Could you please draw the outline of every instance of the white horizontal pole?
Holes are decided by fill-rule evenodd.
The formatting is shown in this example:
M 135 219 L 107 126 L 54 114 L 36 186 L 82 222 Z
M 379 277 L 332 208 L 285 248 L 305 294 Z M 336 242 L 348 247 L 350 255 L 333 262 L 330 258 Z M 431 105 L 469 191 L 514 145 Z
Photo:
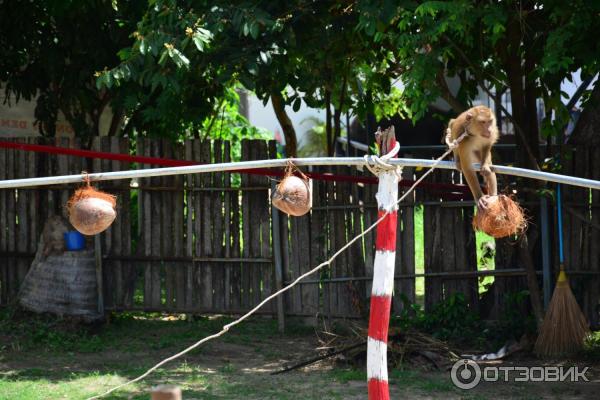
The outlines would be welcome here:
M 365 160 L 361 157 L 318 157 L 314 158 L 300 158 L 247 161 L 162 168 L 144 169 L 110 172 L 91 173 L 87 175 L 91 181 L 100 181 L 189 174 L 217 172 L 263 168 L 270 168 L 285 167 L 288 161 L 292 161 L 297 166 L 331 166 L 335 165 L 348 166 L 362 166 L 366 164 Z M 520 168 L 494 165 L 493 170 L 500 174 L 510 175 L 600 190 L 600 181 Z M 19 179 L 0 181 L 0 189 L 5 189 L 75 183 L 82 183 L 85 175 L 84 174 Z M 405 158 L 389 159 L 390 164 L 406 167 L 417 167 L 430 168 L 436 160 Z M 456 169 L 454 162 L 446 161 L 438 164 L 436 168 L 447 169 Z M 475 169 L 479 169 L 479 164 L 474 164 Z

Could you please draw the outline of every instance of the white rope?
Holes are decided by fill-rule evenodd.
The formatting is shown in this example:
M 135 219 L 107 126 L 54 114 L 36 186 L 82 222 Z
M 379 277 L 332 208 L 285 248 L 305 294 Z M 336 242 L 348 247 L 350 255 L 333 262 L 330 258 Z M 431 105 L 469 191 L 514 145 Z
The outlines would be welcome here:
M 365 165 L 370 172 L 376 176 L 379 176 L 382 172 L 387 171 L 394 170 L 397 176 L 401 178 L 402 167 L 395 165 L 388 164 L 388 161 L 392 158 L 397 155 L 400 149 L 400 145 L 397 141 L 391 151 L 384 155 L 380 157 L 376 155 L 364 155 Z
M 136 378 L 115 387 L 99 395 L 88 398 L 87 400 L 92 400 L 100 398 L 128 385 L 132 384 L 141 380 L 165 364 L 178 358 L 196 348 L 207 341 L 217 338 L 225 334 L 232 327 L 242 322 L 251 316 L 265 304 L 274 298 L 287 291 L 296 285 L 303 279 L 329 265 L 340 254 L 375 228 L 390 213 L 387 210 L 377 221 L 347 243 L 335 253 L 326 261 L 320 264 L 311 270 L 299 276 L 291 283 L 285 287 L 267 297 L 256 306 L 238 319 L 224 326 L 221 331 L 212 335 L 206 337 L 193 344 L 180 352 L 161 361 Z M 405 199 L 426 176 L 431 173 L 442 160 L 453 151 L 451 147 L 444 154 L 434 161 L 429 170 L 424 173 L 396 202 L 396 205 Z M 467 135 L 463 134 L 456 141 L 457 145 Z

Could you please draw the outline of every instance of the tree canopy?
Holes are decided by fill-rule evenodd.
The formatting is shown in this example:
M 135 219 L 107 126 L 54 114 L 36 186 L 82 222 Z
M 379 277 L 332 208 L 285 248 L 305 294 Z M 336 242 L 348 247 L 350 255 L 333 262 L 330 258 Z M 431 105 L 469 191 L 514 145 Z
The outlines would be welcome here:
M 8 1 L 0 3 L 0 49 L 3 55 L 0 59 L 0 81 L 4 86 L 6 96 L 13 94 L 17 101 L 21 99 L 31 100 L 38 96 L 35 116 L 40 121 L 39 128 L 43 135 L 54 135 L 58 111 L 62 112 L 79 136 L 86 138 L 98 135 L 99 119 L 103 109 L 118 97 L 118 92 L 96 88 L 94 72 L 114 66 L 119 62 L 117 52 L 129 44 L 130 33 L 145 9 L 142 1 L 125 2 L 117 11 L 112 7 L 110 1 L 85 0 L 81 1 L 47 1 L 41 2 L 19 1 Z M 115 130 L 122 115 L 116 111 L 111 129 Z
M 346 1 L 321 0 L 263 1 L 156 0 L 131 2 L 103 1 L 26 3 L 4 1 L 0 18 L 1 34 L 0 47 L 6 56 L 0 63 L 7 92 L 28 98 L 39 92 L 37 117 L 50 122 L 60 108 L 79 133 L 93 134 L 94 115 L 109 102 L 127 120 L 124 131 L 165 136 L 184 131 L 199 136 L 232 99 L 231 90 L 241 86 L 254 93 L 266 103 L 270 98 L 286 138 L 288 154 L 296 155 L 296 138 L 284 106 L 297 110 L 302 104 L 326 110 L 325 127 L 328 153 L 341 132 L 342 116 L 347 111 L 364 119 L 368 114 L 381 116 L 400 113 L 416 120 L 424 114 L 429 103 L 442 96 L 457 113 L 468 107 L 481 89 L 494 97 L 510 92 L 511 105 L 504 115 L 513 122 L 518 138 L 520 163 L 530 167 L 537 165 L 539 134 L 552 135 L 561 131 L 569 117 L 560 83 L 580 69 L 583 77 L 597 74 L 600 51 L 594 25 L 600 14 L 600 3 L 590 0 L 498 1 L 453 0 L 449 1 L 368 0 Z M 547 117 L 539 128 L 536 111 L 538 99 L 542 99 Z M 458 93 L 451 91 L 447 83 L 449 76 L 460 81 Z M 16 15 L 25 15 L 24 23 L 15 22 Z M 402 82 L 402 90 L 394 87 L 392 82 Z

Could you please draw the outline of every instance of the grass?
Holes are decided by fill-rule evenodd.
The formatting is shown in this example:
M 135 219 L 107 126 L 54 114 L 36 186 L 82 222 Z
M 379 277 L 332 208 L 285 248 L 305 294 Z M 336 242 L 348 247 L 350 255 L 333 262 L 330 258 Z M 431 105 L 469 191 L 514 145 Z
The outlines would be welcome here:
M 43 399 L 82 399 L 99 393 L 138 376 L 157 362 L 218 329 L 231 320 L 225 317 L 197 318 L 193 321 L 159 314 L 125 314 L 113 318 L 110 324 L 84 327 L 54 318 L 25 314 L 12 317 L 8 312 L 0 310 L 0 399 L 38 400 Z M 335 366 L 327 363 L 275 376 L 269 374 L 288 362 L 305 358 L 315 348 L 314 328 L 288 321 L 288 332 L 284 335 L 278 334 L 276 321 L 257 317 L 237 326 L 226 335 L 161 368 L 142 381 L 119 390 L 106 399 L 148 399 L 151 388 L 158 384 L 172 383 L 182 387 L 184 399 L 358 400 L 366 397 L 366 373 L 364 368 Z M 466 393 L 454 388 L 447 371 L 425 372 L 417 368 L 407 367 L 403 369 L 389 369 L 392 398 L 408 398 L 420 400 L 434 398 L 495 399 L 499 388 L 506 394 L 503 398 L 515 399 L 536 398 L 537 392 L 526 385 L 505 384 Z M 590 343 L 592 354 L 600 347 L 600 334 L 596 333 Z M 561 386 L 560 393 L 575 393 L 581 386 Z
M 25 314 L 12 317 L 8 312 L 0 310 L 0 399 L 81 399 L 97 394 L 140 375 L 160 360 L 183 349 L 197 340 L 217 331 L 232 319 L 225 317 L 195 318 L 192 322 L 176 316 L 131 313 L 113 317 L 110 324 L 85 327 L 55 318 Z M 277 322 L 271 319 L 257 318 L 238 325 L 223 337 L 193 351 L 184 357 L 160 369 L 141 382 L 121 389 L 107 399 L 147 399 L 151 386 L 170 382 L 179 385 L 184 392 L 184 398 L 207 399 L 296 399 L 299 392 L 307 399 L 342 399 L 350 393 L 350 388 L 331 388 L 327 383 L 328 376 L 315 373 L 310 378 L 289 374 L 271 377 L 268 372 L 281 366 L 283 357 L 291 357 L 295 351 L 303 348 L 302 343 L 314 340 L 314 328 L 288 321 L 286 335 L 281 335 L 277 330 Z M 309 381 L 316 381 L 316 387 L 306 388 Z

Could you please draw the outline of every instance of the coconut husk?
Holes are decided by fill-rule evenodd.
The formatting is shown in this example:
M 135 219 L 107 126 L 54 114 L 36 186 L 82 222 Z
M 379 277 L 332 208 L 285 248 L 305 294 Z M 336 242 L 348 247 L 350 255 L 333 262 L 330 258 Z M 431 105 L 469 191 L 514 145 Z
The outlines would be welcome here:
M 517 234 L 522 232 L 526 229 L 527 221 L 522 208 L 516 202 L 506 195 L 500 195 L 496 196 L 491 196 L 488 200 L 488 207 L 485 209 L 478 208 L 477 213 L 473 219 L 473 228 L 478 231 L 482 231 L 495 238 L 500 238 Z
M 76 230 L 85 235 L 95 235 L 107 229 L 112 223 L 116 217 L 116 196 L 110 194 L 96 189 L 91 185 L 89 179 L 85 178 L 86 185 L 76 190 L 67 203 L 66 207 L 68 212 L 70 222 Z
M 287 166 L 283 180 L 277 185 L 272 195 L 272 202 L 273 206 L 289 215 L 296 216 L 302 216 L 309 212 L 312 206 L 312 200 L 310 186 L 310 179 L 305 175 L 290 161 Z

